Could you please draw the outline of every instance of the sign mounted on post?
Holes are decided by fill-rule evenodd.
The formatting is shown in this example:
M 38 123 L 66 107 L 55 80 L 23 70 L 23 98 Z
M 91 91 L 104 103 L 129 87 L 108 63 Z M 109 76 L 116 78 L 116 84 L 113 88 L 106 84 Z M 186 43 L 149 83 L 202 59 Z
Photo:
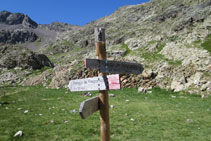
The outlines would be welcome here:
M 116 90 L 121 89 L 121 85 L 120 81 L 119 74 L 116 74 L 112 75 L 107 75 L 107 78 L 109 86 L 109 90 Z
M 116 89 L 120 89 L 120 83 L 119 74 L 114 74 L 116 75 L 109 75 L 106 77 L 102 77 L 102 76 L 90 78 L 82 79 L 72 80 L 70 81 L 68 86 L 69 88 L 72 92 L 77 91 L 92 91 L 101 90 Z
M 101 128 L 100 126 L 101 132 L 101 141 L 110 141 L 110 132 L 109 109 L 109 100 L 108 91 L 106 90 L 116 89 L 120 89 L 121 85 L 120 86 L 120 81 L 119 74 L 140 74 L 142 73 L 144 69 L 142 65 L 137 63 L 133 63 L 116 61 L 110 61 L 105 59 L 107 59 L 106 55 L 105 36 L 105 30 L 102 28 L 95 28 L 95 42 L 98 59 L 85 59 L 85 67 L 88 68 L 94 69 L 98 69 L 100 73 L 98 77 L 88 78 L 83 79 L 73 80 L 70 81 L 68 86 L 71 91 L 94 91 L 99 90 L 99 96 L 97 97 L 91 98 L 82 102 L 79 110 L 80 114 L 83 119 L 87 118 L 88 116 L 97 111 L 100 110 L 100 118 Z M 115 73 L 115 75 L 107 75 L 107 73 Z
M 98 97 L 94 97 L 86 100 L 81 103 L 79 111 L 80 114 L 83 119 L 87 118 L 88 116 L 95 112 L 99 110 L 99 97 L 97 96 Z
M 95 59 L 85 59 L 85 66 L 86 68 L 97 69 L 99 70 L 99 72 L 107 73 L 111 73 L 126 74 L 138 74 L 142 73 L 144 69 L 142 65 L 137 63 L 122 62 L 118 61 L 101 60 Z

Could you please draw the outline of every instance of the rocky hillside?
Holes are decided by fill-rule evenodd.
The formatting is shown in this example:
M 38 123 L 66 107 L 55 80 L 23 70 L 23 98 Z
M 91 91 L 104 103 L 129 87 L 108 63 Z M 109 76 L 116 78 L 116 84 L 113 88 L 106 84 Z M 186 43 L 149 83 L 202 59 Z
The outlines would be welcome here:
M 121 60 L 141 63 L 145 68 L 145 72 L 141 75 L 122 75 L 122 82 L 124 87 L 138 87 L 140 86 L 145 88 L 157 86 L 163 88 L 175 91 L 188 91 L 191 93 L 198 93 L 211 94 L 211 4 L 211 0 L 151 0 L 150 2 L 138 5 L 134 5 L 122 7 L 109 16 L 105 17 L 81 27 L 71 26 L 64 24 L 54 23 L 54 25 L 38 25 L 39 29 L 47 30 L 53 32 L 57 32 L 56 42 L 51 42 L 39 45 L 39 52 L 47 55 L 51 61 L 58 65 L 52 70 L 48 70 L 36 76 L 30 78 L 23 82 L 24 85 L 44 84 L 50 87 L 57 88 L 62 87 L 67 85 L 70 79 L 80 78 L 97 75 L 95 71 L 90 71 L 82 69 L 83 61 L 85 57 L 96 58 L 96 54 L 94 46 L 94 28 L 99 26 L 106 28 L 106 42 L 109 59 L 116 60 Z M 53 29 L 59 25 L 61 30 Z M 43 78 L 42 81 L 37 82 L 38 78 Z M 53 71 L 56 75 L 50 75 Z
M 34 51 L 40 50 L 40 46 L 44 47 L 47 46 L 53 42 L 59 37 L 63 35 L 62 33 L 65 32 L 77 29 L 78 26 L 72 26 L 65 23 L 62 23 L 54 22 L 48 25 L 39 25 L 29 17 L 27 15 L 20 13 L 12 13 L 7 11 L 4 11 L 0 12 L 0 43 L 18 44 L 16 43 L 22 44 L 22 46 L 26 47 Z

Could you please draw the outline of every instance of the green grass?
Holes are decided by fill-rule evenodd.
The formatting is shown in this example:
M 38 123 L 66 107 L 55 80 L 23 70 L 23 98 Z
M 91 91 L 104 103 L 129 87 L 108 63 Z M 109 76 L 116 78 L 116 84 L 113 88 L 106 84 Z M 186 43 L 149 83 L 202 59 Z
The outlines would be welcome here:
M 83 57 L 82 56 L 88 52 L 89 50 L 90 52 L 90 48 L 83 48 L 75 46 L 73 49 L 67 52 L 63 53 L 59 53 L 51 55 L 48 55 L 48 58 L 53 62 L 57 64 L 63 64 L 63 63 L 65 64 L 70 63 L 74 60 L 84 61 L 85 58 Z M 91 50 L 93 50 L 92 48 Z
M 125 44 L 122 44 L 120 48 L 123 49 L 127 50 L 126 51 L 124 55 L 125 56 L 127 56 L 130 52 L 131 54 L 131 50 L 127 47 L 129 46 Z
M 166 44 L 161 44 L 157 49 L 157 51 L 155 52 L 151 52 L 147 51 L 147 45 L 145 48 L 141 48 L 134 51 L 130 51 L 130 53 L 129 51 L 130 55 L 139 55 L 147 61 L 150 62 L 154 62 L 160 60 L 165 60 L 164 56 L 161 54 L 158 53 L 163 49 L 163 48 L 165 45 Z M 152 41 L 147 44 L 149 45 L 155 43 L 155 41 Z
M 204 49 L 208 50 L 208 51 L 211 55 L 211 33 L 201 45 Z
M 36 42 L 35 40 L 35 46 L 40 46 L 42 43 L 43 39 L 39 38 Z
M 166 44 L 164 43 L 163 43 L 159 45 L 156 52 L 150 52 L 145 49 L 148 47 L 138 49 L 132 52 L 132 51 L 129 52 L 131 56 L 132 55 L 138 55 L 145 59 L 148 62 L 156 62 L 160 60 L 160 61 L 164 61 L 169 63 L 171 65 L 178 66 L 176 65 L 181 65 L 182 63 L 182 61 L 180 60 L 176 61 L 165 58 L 161 53 L 160 55 L 160 51 L 164 48 Z M 152 41 L 147 44 L 149 45 L 155 43 L 155 41 Z
M 45 71 L 52 68 L 46 66 L 44 67 L 39 70 L 33 70 L 32 74 L 33 72 L 33 75 L 38 75 Z
M 126 89 L 115 91 L 109 91 L 109 93 L 114 93 L 116 97 L 110 97 L 110 105 L 114 105 L 114 109 L 110 109 L 111 139 L 113 141 L 159 141 L 163 140 L 174 141 L 208 141 L 211 137 L 211 104 L 210 106 L 211 98 L 202 100 L 199 95 L 189 95 L 182 93 L 174 93 L 156 88 L 154 88 L 151 94 L 143 94 L 137 93 L 137 89 Z M 80 94 L 83 92 L 74 93 L 68 92 L 67 94 L 65 89 L 56 90 L 52 89 L 46 89 L 42 87 L 5 87 L 0 89 L 0 102 L 6 102 L 11 103 L 0 106 L 0 140 L 3 141 L 17 140 L 26 141 L 79 141 L 95 141 L 100 140 L 100 130 L 99 111 L 84 120 L 80 119 L 79 113 L 70 113 L 70 110 L 76 109 L 78 111 L 81 102 L 90 97 L 84 97 Z M 13 135 L 20 130 L 25 134 L 21 137 L 14 138 Z M 98 92 L 92 92 L 93 96 L 96 96 Z M 24 114 L 25 109 L 30 111 L 28 113 Z M 3 91 L 6 92 L 6 96 L 2 95 Z M 176 96 L 176 98 L 172 98 L 172 96 Z M 18 108 L 22 108 L 22 110 L 18 110 Z M 128 116 L 124 116 L 127 112 Z M 135 121 L 131 121 L 132 117 Z M 54 122 L 50 123 L 52 119 Z M 69 121 L 66 124 L 65 121 Z
M 66 40 L 60 44 L 63 44 L 61 45 L 70 46 L 76 46 L 71 42 Z

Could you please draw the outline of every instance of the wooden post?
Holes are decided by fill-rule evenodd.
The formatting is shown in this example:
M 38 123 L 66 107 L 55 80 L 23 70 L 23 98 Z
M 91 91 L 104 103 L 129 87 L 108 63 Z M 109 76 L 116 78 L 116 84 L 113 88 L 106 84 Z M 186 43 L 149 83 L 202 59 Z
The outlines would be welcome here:
M 101 141 L 110 141 L 110 130 L 109 113 L 109 103 L 108 94 L 107 90 L 102 90 L 104 91 L 100 91 L 99 97 L 100 103 L 100 113 L 101 131 Z M 95 40 L 96 48 L 99 61 L 100 60 L 105 60 L 107 59 L 106 54 L 105 37 L 105 30 L 102 28 L 95 28 Z M 98 75 L 105 77 L 106 75 L 106 73 L 101 73 Z

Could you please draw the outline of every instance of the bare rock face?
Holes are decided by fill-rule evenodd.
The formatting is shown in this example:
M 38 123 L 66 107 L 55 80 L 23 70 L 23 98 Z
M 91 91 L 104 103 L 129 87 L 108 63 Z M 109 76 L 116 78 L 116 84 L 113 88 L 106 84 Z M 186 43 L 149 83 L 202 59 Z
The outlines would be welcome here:
M 7 11 L 4 11 L 0 12 L 0 23 L 2 23 L 10 25 L 14 25 L 21 24 L 26 27 L 37 28 L 38 24 L 35 22 L 30 18 L 26 15 L 21 13 L 11 13 Z
M 173 60 L 180 60 L 182 61 L 182 65 L 185 66 L 192 65 L 197 66 L 197 69 L 200 70 L 204 70 L 202 71 L 209 70 L 211 67 L 211 56 L 210 56 L 208 51 L 196 48 L 188 48 L 184 47 L 180 44 L 176 44 L 173 42 L 169 43 L 166 44 L 166 45 L 160 53 L 166 57 L 167 58 Z
M 163 22 L 164 22 L 168 19 L 171 18 L 175 18 L 182 15 L 182 13 L 183 9 L 187 8 L 184 6 L 186 5 L 180 4 L 176 4 L 178 5 L 173 5 L 166 9 L 162 14 L 157 16 L 153 18 L 152 17 L 152 21 L 156 21 L 160 23 Z
M 1 46 L 0 49 L 0 68 L 3 68 L 12 69 L 16 67 L 20 67 L 23 69 L 30 69 L 30 68 L 34 70 L 43 68 L 44 66 L 53 67 L 54 67 L 54 65 L 48 58 L 48 57 L 42 54 L 37 54 L 22 47 L 14 46 Z
M 34 31 L 38 26 L 38 24 L 31 19 L 31 18 L 24 14 L 20 13 L 12 13 L 7 11 L 3 11 L 1 12 L 0 13 L 0 43 L 9 43 L 14 44 L 19 43 L 32 42 L 36 41 L 39 37 L 38 36 Z
M 35 33 L 27 31 L 27 30 L 22 29 L 19 29 L 11 31 L 9 30 L 0 30 L 0 43 L 11 43 L 13 44 L 18 43 L 33 42 L 37 40 L 38 38 L 38 37 Z
M 39 25 L 41 27 L 46 28 L 46 29 L 55 31 L 60 32 L 64 32 L 71 29 L 73 26 L 70 25 L 66 23 L 60 22 L 52 22 L 51 24 Z

